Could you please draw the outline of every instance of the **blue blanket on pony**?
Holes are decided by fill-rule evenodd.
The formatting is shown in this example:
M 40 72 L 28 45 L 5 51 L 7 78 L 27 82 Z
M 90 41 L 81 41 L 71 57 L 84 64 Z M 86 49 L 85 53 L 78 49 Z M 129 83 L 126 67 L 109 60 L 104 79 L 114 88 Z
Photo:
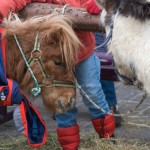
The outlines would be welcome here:
M 38 147 L 42 145 L 46 142 L 47 136 L 46 124 L 45 123 L 42 118 L 40 114 L 27 98 L 24 95 L 21 91 L 20 91 L 18 83 L 12 79 L 7 78 L 6 75 L 6 57 L 5 44 L 5 40 L 2 36 L 4 32 L 4 28 L 0 28 L 0 106 L 7 106 L 15 104 L 18 104 L 18 106 L 14 112 L 14 119 L 16 126 L 20 124 L 22 129 L 21 129 L 26 137 L 27 137 L 28 143 L 30 146 L 34 147 Z

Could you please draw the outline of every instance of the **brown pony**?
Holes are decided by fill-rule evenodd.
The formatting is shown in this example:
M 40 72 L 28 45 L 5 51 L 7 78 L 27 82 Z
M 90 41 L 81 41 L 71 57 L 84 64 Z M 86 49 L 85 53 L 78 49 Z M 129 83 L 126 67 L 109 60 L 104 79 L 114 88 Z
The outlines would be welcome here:
M 4 21 L 5 32 L 3 36 L 6 40 L 6 58 L 7 62 L 6 67 L 6 73 L 7 77 L 16 80 L 19 84 L 20 88 L 25 94 L 29 93 L 36 86 L 42 91 L 39 92 L 42 96 L 44 103 L 49 109 L 52 112 L 62 112 L 66 111 L 74 106 L 75 102 L 75 79 L 74 75 L 73 70 L 77 61 L 77 56 L 78 50 L 80 46 L 80 42 L 71 27 L 71 23 L 68 19 L 63 16 L 50 15 L 39 17 L 35 17 L 25 21 L 20 20 L 17 15 L 11 15 L 8 19 Z M 24 54 L 26 60 L 22 58 Z M 20 49 L 22 49 L 22 54 L 20 50 Z

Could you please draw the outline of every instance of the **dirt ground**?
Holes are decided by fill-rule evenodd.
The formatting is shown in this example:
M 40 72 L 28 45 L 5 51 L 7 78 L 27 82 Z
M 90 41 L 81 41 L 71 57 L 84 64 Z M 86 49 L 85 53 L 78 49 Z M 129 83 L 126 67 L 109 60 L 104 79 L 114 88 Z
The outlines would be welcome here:
M 116 127 L 115 136 L 116 138 L 120 138 L 125 139 L 130 141 L 134 141 L 139 140 L 139 141 L 148 145 L 150 144 L 150 97 L 147 97 L 143 103 L 137 110 L 123 118 L 124 118 L 124 121 L 121 127 L 117 128 Z M 144 93 L 131 86 L 123 86 L 121 82 L 116 82 L 115 85 L 116 92 L 118 103 L 119 109 L 121 114 L 125 114 L 128 111 L 134 108 L 141 99 L 143 94 Z M 78 123 L 80 127 L 81 132 L 86 134 L 86 133 L 94 131 L 90 120 L 89 113 L 87 109 L 82 102 L 81 97 L 78 93 L 77 99 L 78 117 Z M 47 111 L 43 105 L 42 100 L 39 96 L 37 99 L 31 98 L 30 97 L 31 100 L 40 112 L 47 125 L 48 130 L 50 134 L 54 134 L 57 132 L 55 132 L 57 125 L 55 121 L 51 119 L 49 112 Z M 13 120 L 10 121 L 4 124 L 0 125 L 0 140 L 6 138 L 4 137 L 9 137 L 13 139 L 17 138 L 17 136 L 21 134 L 20 133 L 16 131 Z M 4 149 L 1 145 L 0 149 Z M 14 105 L 13 107 L 10 107 L 10 109 L 13 109 Z

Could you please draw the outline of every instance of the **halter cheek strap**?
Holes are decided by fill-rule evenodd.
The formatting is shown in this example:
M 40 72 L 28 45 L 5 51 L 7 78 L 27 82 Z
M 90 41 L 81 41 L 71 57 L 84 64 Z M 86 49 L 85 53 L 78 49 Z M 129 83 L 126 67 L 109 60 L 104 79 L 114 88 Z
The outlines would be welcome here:
M 59 86 L 60 87 L 75 88 L 77 86 L 71 82 L 67 82 L 56 80 L 55 80 L 49 75 L 47 73 L 44 67 L 43 63 L 41 59 L 41 54 L 39 38 L 39 33 L 38 31 L 35 39 L 34 48 L 28 61 L 25 55 L 21 46 L 20 45 L 16 35 L 14 33 L 14 38 L 19 49 L 26 65 L 28 69 L 35 84 L 35 87 L 31 89 L 31 93 L 35 96 L 39 95 L 41 92 L 41 87 L 55 87 Z M 31 66 L 32 62 L 33 64 L 34 62 L 38 62 L 38 66 L 39 65 L 43 75 L 43 80 L 41 84 L 39 84 L 30 66 Z M 47 80 L 50 81 L 50 84 L 48 85 L 45 84 L 46 79 Z
M 20 45 L 16 35 L 14 33 L 14 37 L 17 45 L 20 51 L 26 65 L 28 69 L 35 84 L 35 86 L 36 87 L 32 88 L 31 93 L 35 96 L 39 95 L 41 91 L 41 89 L 38 84 L 38 82 L 29 64 L 25 56 L 21 46 Z

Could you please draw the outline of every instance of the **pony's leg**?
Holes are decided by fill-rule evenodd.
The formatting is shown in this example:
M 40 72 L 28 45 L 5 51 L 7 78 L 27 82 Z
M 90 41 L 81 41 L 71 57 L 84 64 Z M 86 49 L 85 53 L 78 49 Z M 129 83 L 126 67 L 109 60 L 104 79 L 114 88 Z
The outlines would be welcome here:
M 92 120 L 93 125 L 95 129 L 100 136 L 101 137 L 108 138 L 114 135 L 115 125 L 114 116 L 112 115 L 108 115 L 105 113 L 108 112 L 110 112 L 109 107 L 102 89 L 100 81 L 100 62 L 98 58 L 97 58 L 95 54 L 94 54 L 89 57 L 89 58 L 78 65 L 76 69 L 76 76 L 77 80 L 81 87 L 82 88 L 81 93 L 83 96 L 83 99 L 82 99 L 84 103 L 88 108 L 89 109 Z M 103 112 L 101 111 L 92 104 L 87 97 L 83 94 L 82 93 L 82 89 L 94 103 L 105 111 L 107 111 L 105 112 Z
M 80 142 L 79 127 L 76 121 L 77 109 L 75 108 L 72 109 L 67 112 L 63 113 L 62 114 L 58 113 L 55 114 L 55 118 L 58 124 L 57 132 L 58 140 L 63 149 L 64 150 L 77 150 L 79 146 Z

